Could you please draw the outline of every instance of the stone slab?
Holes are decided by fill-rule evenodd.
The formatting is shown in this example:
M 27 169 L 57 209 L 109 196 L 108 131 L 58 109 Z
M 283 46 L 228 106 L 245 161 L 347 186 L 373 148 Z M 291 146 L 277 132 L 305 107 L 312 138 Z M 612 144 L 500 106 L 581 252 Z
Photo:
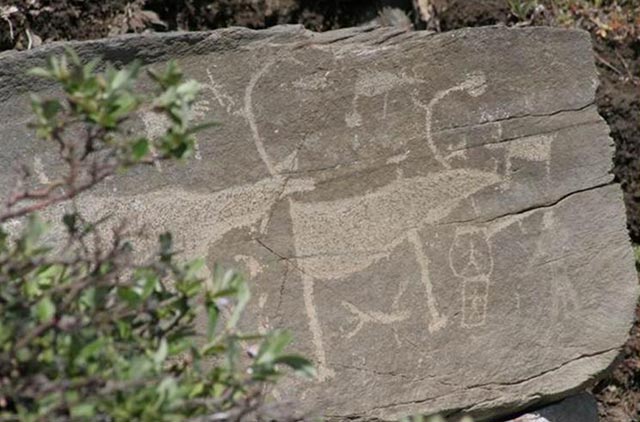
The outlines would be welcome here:
M 262 329 L 286 326 L 295 333 L 297 350 L 315 359 L 320 374 L 316 382 L 286 381 L 276 395 L 334 419 L 391 420 L 410 414 L 470 412 L 481 419 L 509 414 L 543 400 L 555 400 L 579 388 L 610 365 L 626 338 L 633 319 L 637 283 L 619 186 L 611 181 L 612 141 L 593 101 L 597 80 L 588 33 L 547 28 L 493 28 L 467 29 L 437 35 L 388 29 L 360 28 L 317 34 L 295 26 L 257 32 L 238 28 L 206 33 L 136 36 L 72 44 L 84 58 L 99 56 L 123 64 L 137 57 L 153 68 L 176 57 L 188 75 L 205 86 L 194 118 L 221 121 L 223 126 L 199 134 L 197 158 L 190 164 L 141 169 L 109 181 L 81 201 L 97 215 L 109 211 L 149 224 L 155 231 L 173 230 L 187 256 L 206 256 L 210 267 L 215 261 L 239 267 L 252 279 L 254 295 L 248 325 Z M 29 119 L 27 89 L 51 94 L 51 86 L 24 76 L 24 69 L 41 64 L 48 54 L 62 52 L 60 44 L 28 52 L 0 54 L 0 172 L 2 196 L 10 189 L 10 163 L 28 159 L 43 182 L 57 169 L 51 155 L 24 125 Z M 153 137 L 165 123 L 152 113 L 142 113 L 138 129 Z

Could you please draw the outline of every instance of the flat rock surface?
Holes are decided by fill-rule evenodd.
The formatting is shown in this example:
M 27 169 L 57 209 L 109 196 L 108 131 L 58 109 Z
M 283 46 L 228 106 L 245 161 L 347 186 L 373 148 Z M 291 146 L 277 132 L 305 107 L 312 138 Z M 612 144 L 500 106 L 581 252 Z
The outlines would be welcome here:
M 223 126 L 199 134 L 197 158 L 189 164 L 140 169 L 108 182 L 82 199 L 96 215 L 109 211 L 149 224 L 156 231 L 175 231 L 186 256 L 206 256 L 210 267 L 216 261 L 241 268 L 252 280 L 254 295 L 248 324 L 261 329 L 286 326 L 295 333 L 297 350 L 315 360 L 320 373 L 316 382 L 288 381 L 274 394 L 334 419 L 394 419 L 414 412 L 469 412 L 486 419 L 571 393 L 609 366 L 624 342 L 632 322 L 637 283 L 619 186 L 611 182 L 612 142 L 593 102 L 597 81 L 588 33 L 546 28 L 493 28 L 469 29 L 441 34 L 365 28 L 315 34 L 298 27 L 278 27 L 264 32 L 235 29 L 214 32 L 130 37 L 73 44 L 85 58 L 99 56 L 123 64 L 137 57 L 154 68 L 175 57 L 189 76 L 204 84 L 203 95 L 196 108 L 196 120 L 219 120 Z M 53 157 L 24 125 L 29 119 L 27 89 L 50 93 L 50 86 L 24 76 L 24 71 L 62 49 L 55 45 L 30 52 L 0 54 L 0 178 L 11 181 L 11 163 L 28 160 L 44 183 L 56 169 Z M 141 113 L 139 129 L 153 137 L 166 124 L 153 113 Z M 1 183 L 0 192 L 6 196 L 11 183 Z

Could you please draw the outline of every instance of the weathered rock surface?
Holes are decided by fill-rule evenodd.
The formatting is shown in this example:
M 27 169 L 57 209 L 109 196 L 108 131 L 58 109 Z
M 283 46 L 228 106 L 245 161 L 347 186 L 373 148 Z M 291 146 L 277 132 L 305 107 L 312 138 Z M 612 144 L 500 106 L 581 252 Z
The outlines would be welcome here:
M 154 67 L 176 57 L 188 75 L 204 83 L 204 94 L 197 108 L 197 119 L 222 121 L 223 125 L 200 135 L 198 155 L 192 163 L 137 171 L 109 182 L 83 199 L 97 215 L 110 210 L 177 233 L 188 256 L 198 255 L 243 268 L 253 281 L 252 323 L 259 327 L 287 327 L 295 332 L 297 349 L 315 359 L 320 375 L 316 382 L 291 381 L 278 392 L 279 397 L 299 400 L 303 407 L 336 419 L 377 418 L 387 420 L 418 412 L 470 412 L 482 418 L 510 413 L 543 400 L 551 401 L 576 390 L 610 365 L 630 329 L 636 297 L 636 278 L 620 192 L 610 175 L 612 147 L 607 128 L 593 104 L 597 80 L 587 33 L 546 28 L 487 28 L 456 31 L 440 35 L 384 29 L 355 29 L 314 35 L 298 27 L 281 27 L 262 32 L 232 29 L 217 32 L 130 37 L 73 45 L 84 57 L 101 56 L 121 64 L 137 57 Z M 55 167 L 52 157 L 24 126 L 29 119 L 27 89 L 50 92 L 50 87 L 24 76 L 23 71 L 62 49 L 54 45 L 31 52 L 0 54 L 1 194 L 10 190 L 10 162 L 31 160 L 43 182 Z M 164 123 L 152 114 L 142 114 L 140 128 L 152 136 Z

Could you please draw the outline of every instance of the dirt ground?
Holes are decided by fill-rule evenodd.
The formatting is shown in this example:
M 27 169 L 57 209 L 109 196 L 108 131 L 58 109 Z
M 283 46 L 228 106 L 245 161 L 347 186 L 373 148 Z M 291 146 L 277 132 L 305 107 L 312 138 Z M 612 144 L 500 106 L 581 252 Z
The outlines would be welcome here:
M 299 23 L 317 32 L 365 23 L 375 18 L 383 7 L 395 7 L 404 11 L 416 27 L 444 31 L 470 26 L 501 24 L 510 25 L 558 25 L 579 27 L 590 31 L 593 35 L 595 57 L 600 77 L 597 102 L 601 114 L 608 122 L 616 147 L 616 151 L 612 170 L 624 190 L 631 240 L 640 244 L 640 0 L 552 0 L 536 2 L 524 0 L 219 0 L 103 0 L 99 2 L 80 0 L 0 0 L 0 50 L 30 48 L 44 42 L 75 39 L 82 40 L 133 32 L 180 30 L 207 30 L 234 25 L 258 28 L 287 23 Z M 640 422 L 640 326 L 635 326 L 617 366 L 606 379 L 601 380 L 594 388 L 603 422 Z M 586 7 L 600 2 L 600 8 Z M 419 7 L 429 3 L 429 10 Z M 636 314 L 640 319 L 640 307 Z

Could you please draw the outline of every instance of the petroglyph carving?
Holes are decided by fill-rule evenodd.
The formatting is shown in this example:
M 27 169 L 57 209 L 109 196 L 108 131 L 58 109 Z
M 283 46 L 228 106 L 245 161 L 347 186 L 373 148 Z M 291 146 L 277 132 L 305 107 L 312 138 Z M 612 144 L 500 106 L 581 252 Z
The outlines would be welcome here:
M 300 271 L 304 306 L 321 381 L 331 379 L 335 373 L 328 360 L 318 302 L 315 296 L 315 282 L 338 283 L 386 259 L 403 244 L 412 249 L 418 267 L 420 287 L 424 293 L 426 312 L 417 317 L 424 321 L 426 332 L 433 334 L 449 327 L 449 317 L 441 309 L 427 251 L 420 232 L 441 222 L 457 207 L 466 201 L 478 213 L 473 195 L 488 187 L 507 183 L 514 159 L 549 163 L 552 138 L 543 138 L 541 150 L 532 149 L 528 139 L 512 143 L 501 148 L 507 148 L 506 175 L 493 171 L 454 168 L 452 160 L 456 155 L 446 153 L 433 137 L 433 115 L 438 105 L 453 93 L 462 93 L 475 98 L 486 91 L 486 78 L 482 72 L 473 73 L 457 85 L 437 92 L 427 101 L 417 97 L 417 89 L 413 91 L 412 100 L 424 115 L 424 142 L 440 167 L 429 173 L 404 177 L 401 165 L 412 156 L 409 149 L 387 159 L 385 164 L 396 166 L 398 176 L 390 182 L 367 193 L 339 199 L 307 202 L 293 194 L 316 190 L 316 182 L 312 179 L 286 176 L 298 168 L 298 149 L 294 150 L 278 161 L 272 159 L 267 150 L 254 109 L 253 94 L 261 79 L 274 67 L 276 59 L 269 59 L 251 76 L 245 89 L 241 109 L 214 79 L 211 71 L 207 71 L 208 83 L 204 85 L 214 95 L 211 103 L 201 103 L 197 111 L 204 117 L 215 104 L 231 114 L 241 115 L 247 123 L 251 140 L 268 173 L 267 177 L 255 183 L 237 186 L 206 195 L 179 192 L 143 195 L 140 200 L 171 209 L 165 202 L 179 200 L 191 215 L 205 215 L 209 218 L 196 226 L 182 216 L 168 212 L 164 217 L 173 222 L 192 243 L 186 248 L 194 254 L 204 255 L 208 246 L 221 240 L 225 234 L 235 229 L 247 228 L 257 237 L 266 233 L 275 205 L 282 200 L 287 200 L 293 242 L 295 267 Z M 470 328 L 486 325 L 493 264 L 487 233 L 484 229 L 468 228 L 457 230 L 449 254 L 451 269 L 462 282 L 462 326 Z M 376 325 L 394 325 L 408 320 L 414 315 L 400 301 L 413 281 L 406 277 L 399 282 L 391 307 L 370 309 L 343 299 L 339 304 L 351 315 L 350 327 L 345 336 L 347 341 Z M 384 96 L 382 115 L 386 115 L 389 94 L 396 88 L 425 84 L 422 80 L 389 72 L 364 72 L 355 83 L 353 102 L 345 120 L 348 127 L 357 127 L 361 122 L 358 106 L 359 98 Z M 143 113 L 143 119 L 148 136 L 157 136 L 165 130 L 167 121 L 153 113 Z M 238 255 L 237 259 L 245 264 L 251 276 L 258 276 L 264 267 L 254 256 Z M 323 83 L 304 81 L 309 89 L 323 89 Z M 259 311 L 260 324 L 263 328 L 270 323 Z M 260 295 L 259 308 L 269 300 L 268 295 Z
M 388 101 L 389 93 L 394 89 L 410 85 L 424 83 L 424 81 L 410 77 L 404 74 L 397 75 L 388 71 L 367 71 L 360 73 L 355 83 L 354 92 L 354 96 L 352 102 L 352 109 L 345 117 L 345 122 L 349 128 L 354 128 L 362 125 L 362 117 L 358 110 L 358 100 L 362 97 L 374 97 L 384 94 L 382 115 L 383 119 L 387 117 Z
M 420 268 L 428 304 L 427 327 L 432 333 L 441 329 L 446 325 L 446 318 L 438 311 L 428 268 L 428 259 L 422 247 L 418 230 L 440 221 L 459 203 L 482 188 L 500 182 L 499 175 L 469 169 L 465 170 L 460 169 L 431 174 L 427 176 L 396 180 L 372 193 L 357 197 L 333 201 L 304 203 L 291 200 L 289 202 L 297 262 L 304 275 L 307 310 L 319 357 L 320 368 L 324 365 L 323 357 L 322 334 L 313 299 L 313 280 L 337 280 L 361 271 L 384 258 L 388 258 L 391 252 L 407 239 L 414 248 Z M 398 203 L 404 204 L 399 209 L 394 205 Z
M 486 230 L 482 228 L 466 227 L 461 227 L 456 229 L 455 235 L 449 253 L 450 267 L 454 275 L 462 279 L 462 318 L 461 325 L 468 328 L 485 325 L 490 284 L 490 277 L 493 270 L 493 257 Z
M 316 74 L 301 78 L 293 82 L 292 83 L 293 87 L 300 89 L 312 91 L 317 91 L 325 89 L 329 87 L 330 83 L 327 78 L 330 72 L 328 71 L 320 75 Z
M 429 262 L 418 231 L 441 220 L 458 204 L 483 188 L 501 182 L 501 177 L 495 173 L 466 169 L 453 169 L 440 154 L 431 136 L 433 108 L 451 92 L 466 91 L 474 97 L 484 93 L 485 77 L 478 72 L 460 84 L 435 94 L 434 98 L 426 106 L 415 100 L 425 111 L 425 137 L 436 158 L 444 166 L 444 171 L 406 179 L 401 177 L 371 193 L 341 200 L 305 203 L 289 199 L 290 211 L 297 262 L 303 274 L 306 308 L 317 356 L 321 380 L 331 375 L 326 360 L 321 323 L 318 318 L 313 291 L 314 280 L 338 280 L 361 271 L 387 257 L 401 243 L 407 241 L 414 249 L 421 272 L 421 280 L 425 290 L 428 311 L 425 322 L 429 332 L 439 331 L 447 325 L 447 318 L 439 311 L 429 270 Z M 385 73 L 357 81 L 353 115 L 357 114 L 356 103 L 358 97 L 385 94 L 400 83 L 417 83 L 414 79 L 392 77 Z M 351 304 L 344 304 L 359 322 L 347 336 L 353 336 L 361 330 L 365 323 L 385 323 L 402 320 L 406 315 L 393 308 L 391 314 L 377 311 L 363 311 Z M 474 302 L 479 310 L 481 295 Z M 400 285 L 399 295 L 406 286 Z M 398 210 L 397 203 L 404 204 Z
M 451 165 L 449 161 L 445 159 L 437 147 L 433 137 L 433 113 L 437 104 L 451 94 L 457 92 L 462 92 L 466 91 L 471 97 L 477 97 L 483 94 L 486 89 L 486 78 L 483 72 L 478 72 L 470 75 L 461 83 L 450 88 L 437 92 L 429 102 L 425 104 L 415 95 L 412 96 L 415 106 L 416 105 L 425 111 L 425 135 L 427 143 L 435 159 L 446 169 L 450 169 Z
M 237 115 L 241 115 L 242 111 L 237 109 L 235 100 L 230 95 L 226 93 L 223 86 L 215 80 L 211 68 L 206 68 L 207 78 L 207 82 L 203 83 L 203 87 L 213 95 L 213 99 L 217 102 L 219 106 L 229 114 Z
M 549 274 L 549 282 L 551 286 L 550 301 L 551 299 L 551 312 L 552 316 L 556 321 L 561 319 L 568 318 L 578 309 L 580 304 L 579 295 L 574 286 L 565 268 L 557 264 L 551 264 L 552 268 Z
M 393 309 L 391 313 L 385 313 L 377 311 L 363 312 L 354 305 L 346 301 L 341 301 L 341 305 L 354 315 L 353 316 L 357 323 L 356 327 L 350 332 L 346 334 L 346 338 L 349 339 L 355 336 L 362 328 L 367 323 L 377 323 L 386 325 L 400 322 L 410 318 L 410 310 L 397 310 L 397 303 L 394 303 Z
M 261 332 L 277 327 L 292 330 L 296 340 L 291 352 L 313 357 L 323 382 L 287 379 L 279 391 L 281 399 L 301 404 L 301 414 L 329 414 L 336 419 L 397 420 L 406 415 L 473 411 L 488 421 L 577 389 L 608 366 L 628 336 L 635 307 L 637 284 L 618 185 L 610 184 L 610 146 L 605 125 L 593 104 L 596 72 L 589 37 L 582 33 L 541 28 L 486 28 L 436 34 L 367 27 L 315 34 L 298 27 L 282 27 L 259 32 L 235 28 L 207 34 L 171 34 L 108 40 L 82 45 L 83 60 L 103 55 L 123 63 L 134 56 L 159 69 L 170 57 L 179 59 L 187 76 L 200 78 L 204 88 L 193 118 L 221 121 L 220 127 L 199 134 L 201 161 L 185 166 L 166 165 L 161 174 L 147 167 L 116 177 L 80 198 L 80 207 L 96 220 L 107 212 L 152 229 L 147 244 L 134 244 L 135 250 L 155 248 L 157 232 L 172 230 L 183 259 L 199 255 L 246 270 L 254 294 L 244 322 Z M 59 45 L 28 53 L 3 55 L 0 76 L 3 152 L 3 195 L 11 195 L 11 162 L 28 157 L 41 157 L 46 175 L 33 173 L 33 184 L 61 177 L 48 154 L 56 147 L 42 144 L 21 125 L 28 120 L 26 89 L 36 89 L 43 97 L 53 94 L 48 84 L 34 84 L 18 74 L 62 50 Z M 162 136 L 162 118 L 143 114 L 139 129 Z M 14 234 L 21 222 L 15 220 L 4 227 Z
M 551 152 L 553 143 L 555 139 L 555 135 L 535 135 L 513 140 L 504 144 L 487 145 L 489 149 L 505 150 L 505 179 L 501 186 L 502 191 L 508 189 L 514 173 L 519 170 L 513 164 L 515 160 L 523 160 L 531 162 L 537 162 L 545 164 L 545 172 L 548 179 L 550 177 L 551 165 Z
M 266 178 L 255 183 L 237 186 L 212 193 L 198 193 L 179 190 L 158 191 L 135 196 L 126 201 L 114 201 L 105 197 L 89 197 L 83 200 L 101 212 L 109 210 L 117 215 L 135 216 L 139 215 L 143 205 L 152 204 L 153 208 L 159 211 L 160 221 L 155 221 L 154 226 L 179 229 L 183 239 L 187 239 L 188 244 L 181 245 L 180 249 L 188 250 L 193 256 L 206 256 L 210 245 L 217 243 L 231 230 L 244 228 L 257 232 L 265 223 L 271 213 L 272 208 L 283 194 L 290 194 L 298 191 L 313 190 L 313 182 L 306 179 L 301 179 L 294 182 L 284 184 L 280 178 Z M 253 257 L 238 255 L 237 260 L 246 264 L 250 274 L 257 275 L 262 271 L 262 265 Z M 156 241 L 151 238 L 140 242 L 139 247 L 150 250 Z M 180 203 L 180 207 L 176 208 L 174 203 Z

